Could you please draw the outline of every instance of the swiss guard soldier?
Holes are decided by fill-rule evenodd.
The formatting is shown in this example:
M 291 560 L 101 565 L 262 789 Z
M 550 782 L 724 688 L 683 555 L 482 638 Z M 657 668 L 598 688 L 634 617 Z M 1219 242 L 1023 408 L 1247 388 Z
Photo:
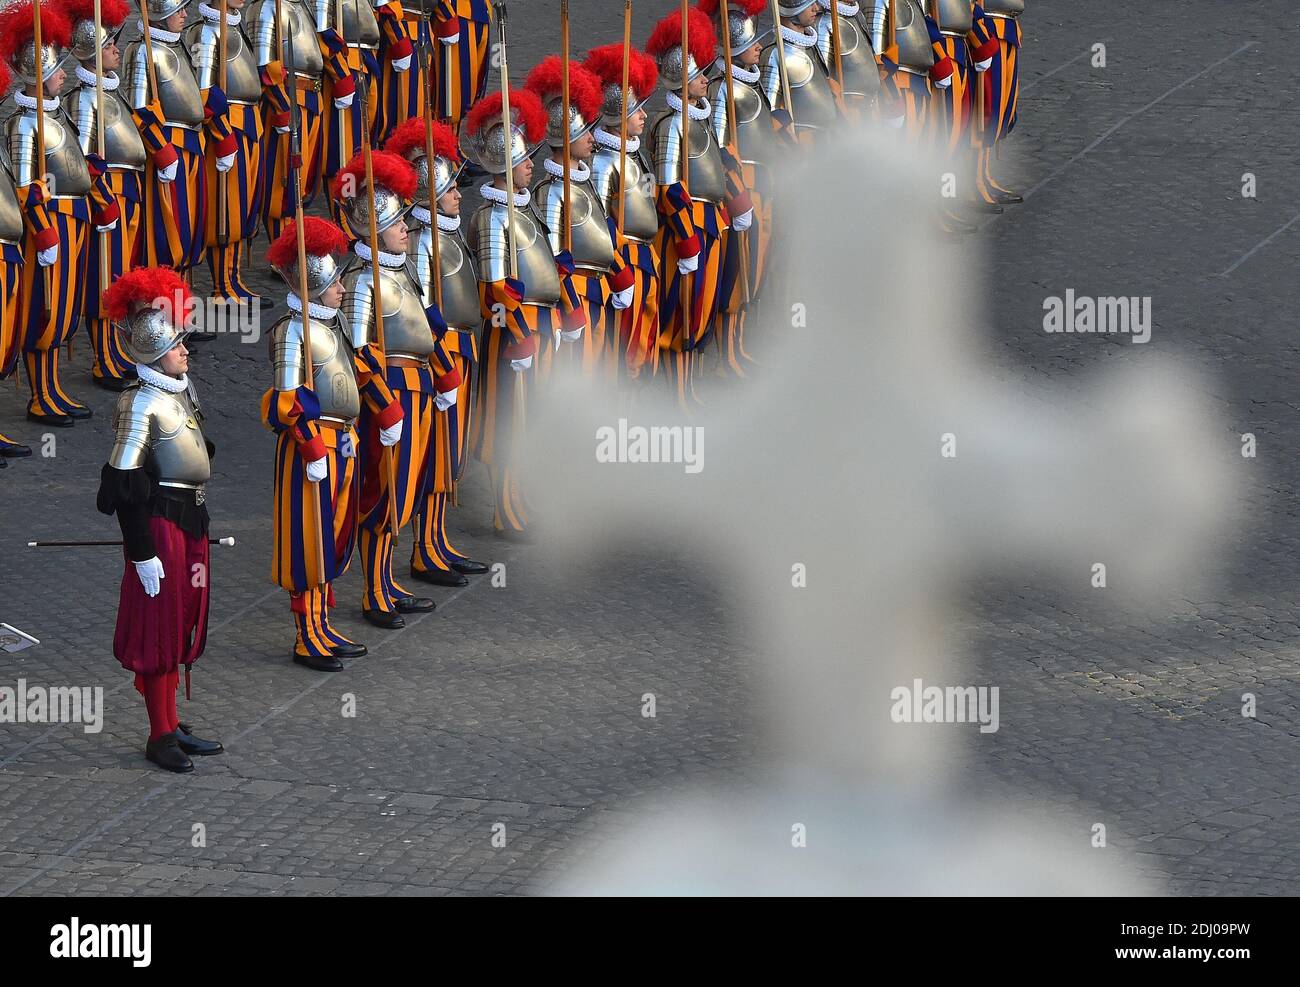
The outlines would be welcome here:
M 108 232 L 88 236 L 83 313 L 94 351 L 93 382 L 109 390 L 121 391 L 135 379 L 134 365 L 123 349 L 121 337 L 109 320 L 100 313 L 101 296 L 110 284 L 132 267 L 141 218 L 141 179 L 148 159 L 144 144 L 123 94 L 117 70 L 122 60 L 116 41 L 129 11 L 126 0 L 101 0 L 101 30 L 96 36 L 94 17 L 95 0 L 64 0 L 62 8 L 72 25 L 71 53 L 77 63 L 74 70 L 77 83 L 62 99 L 65 112 L 74 123 L 83 153 L 89 156 L 98 152 L 97 88 L 102 88 L 104 115 L 104 158 L 106 169 L 102 179 L 110 191 L 118 211 L 118 223 Z M 97 50 L 104 73 L 101 86 L 97 86 L 95 70 Z
M 24 216 L 13 177 L 5 160 L 0 160 L 0 380 L 7 378 L 14 370 L 21 347 L 19 335 L 19 288 L 23 267 Z M 32 450 L 0 433 L 0 467 L 5 466 L 7 458 L 23 458 L 31 456 Z M 4 60 L 0 58 L 0 92 L 8 92 L 10 73 Z
M 329 612 L 334 606 L 333 582 L 347 571 L 355 544 L 361 476 L 357 458 L 359 443 L 355 425 L 364 401 L 379 428 L 382 445 L 395 446 L 402 434 L 402 410 L 385 381 L 384 354 L 373 341 L 356 351 L 338 313 L 343 301 L 342 269 L 333 256 L 348 249 L 344 231 L 322 218 L 303 218 L 313 379 L 307 383 L 296 225 L 288 225 L 267 253 L 267 261 L 289 284 L 286 302 L 290 312 L 271 328 L 268 339 L 273 365 L 273 384 L 262 400 L 262 420 L 279 435 L 276 449 L 273 580 L 288 591 L 298 634 L 292 653 L 294 662 L 319 671 L 342 671 L 341 658 L 364 656 L 368 649 L 339 633 L 330 623 Z
M 1000 186 L 991 176 L 990 163 L 996 145 L 1009 134 L 1017 121 L 1019 84 L 1018 63 L 1021 35 L 1018 18 L 1024 9 L 1024 0 L 989 0 L 975 6 L 975 36 L 970 40 L 978 56 L 985 42 L 994 42 L 998 48 L 988 56 L 992 59 L 989 70 L 982 76 L 985 87 L 985 124 L 982 141 L 978 153 L 978 176 L 981 198 L 1003 205 L 1023 202 L 1023 197 Z
M 8 149 L 17 195 L 26 215 L 18 324 L 32 394 L 26 417 L 43 425 L 66 427 L 93 414 L 63 391 L 59 379 L 60 348 L 75 334 L 82 307 L 87 239 L 93 231 L 110 229 L 117 223 L 117 207 L 102 179 L 102 161 L 96 162 L 93 176 L 71 121 L 53 95 L 58 93 L 67 77 L 59 66 L 71 39 L 71 25 L 60 9 L 47 2 L 41 4 L 42 36 L 40 83 L 38 79 L 32 3 L 23 1 L 0 10 L 0 54 L 11 65 L 24 87 L 12 95 L 17 108 L 6 123 Z M 45 147 L 38 148 L 37 105 L 41 108 Z
M 146 0 L 150 19 L 150 45 L 142 39 L 128 46 L 124 58 L 129 100 L 155 161 L 145 178 L 144 261 L 149 266 L 165 265 L 183 272 L 197 264 L 205 252 L 207 206 L 205 138 L 213 140 L 216 171 L 224 173 L 234 166 L 238 144 L 228 125 L 226 95 L 215 85 L 203 94 L 181 35 L 186 23 L 185 0 Z
M 772 107 L 787 110 L 792 115 L 797 134 L 802 141 L 814 140 L 818 130 L 834 128 L 842 119 L 836 88 L 818 52 L 819 36 L 816 24 L 820 9 L 817 0 L 779 0 L 777 5 L 780 18 L 779 37 L 764 49 L 762 56 L 762 85 Z M 777 42 L 783 45 L 790 89 L 790 106 L 786 108 Z
M 104 314 L 123 325 L 140 380 L 121 395 L 116 408 L 114 444 L 102 473 L 96 507 L 104 514 L 116 514 L 123 537 L 125 570 L 122 577 L 113 652 L 120 663 L 135 675 L 135 686 L 144 699 L 151 727 L 145 755 L 162 769 L 177 772 L 193 771 L 191 756 L 220 754 L 222 744 L 199 738 L 177 717 L 176 700 L 180 665 L 184 665 L 188 695 L 190 668 L 204 651 L 208 624 L 210 581 L 206 490 L 214 448 L 203 432 L 203 415 L 189 378 L 184 321 L 188 292 L 182 279 L 170 269 L 140 268 L 121 277 L 104 295 Z
M 603 98 L 598 125 L 592 133 L 596 146 L 591 166 L 593 185 L 607 215 L 616 221 L 620 213 L 620 158 L 626 159 L 627 178 L 624 184 L 623 226 L 618 243 L 621 259 L 633 273 L 631 305 L 615 314 L 617 333 L 607 329 L 608 348 L 620 379 L 650 379 L 658 369 L 658 343 L 661 273 L 660 256 L 654 242 L 659 230 L 654 186 L 641 178 L 647 172 L 640 154 L 641 139 L 648 118 L 644 106 L 655 90 L 659 71 L 653 59 L 636 48 L 629 49 L 629 88 L 622 91 L 623 45 L 613 44 L 592 49 L 582 65 L 600 78 Z M 627 148 L 621 157 L 623 119 L 627 119 Z
M 377 23 L 379 37 L 374 51 L 369 53 L 376 92 L 370 106 L 372 134 L 376 143 L 382 143 L 391 129 L 410 117 L 418 110 L 422 115 L 423 99 L 412 99 L 422 94 L 421 86 L 425 78 L 418 65 L 414 64 L 413 31 L 414 25 L 405 17 L 402 4 L 396 0 L 381 3 L 376 0 L 372 11 Z M 368 4 L 372 0 L 351 0 L 358 4 Z M 347 20 L 345 3 L 345 25 Z
M 836 74 L 837 62 L 833 41 L 834 23 L 830 10 L 832 1 L 838 3 L 838 22 L 840 38 L 840 49 L 838 65 L 842 67 L 844 76 L 841 97 L 845 109 L 859 118 L 874 117 L 881 92 L 881 79 L 875 55 L 870 46 L 870 32 L 861 3 L 842 0 L 817 0 L 821 10 L 817 17 L 815 25 L 818 37 L 817 47 L 822 64 L 829 74 L 838 81 Z
M 377 82 L 378 64 L 374 54 L 380 43 L 380 30 L 375 11 L 369 0 L 313 0 L 314 18 L 324 62 L 322 101 L 321 141 L 323 157 L 323 181 L 326 187 L 333 178 L 362 148 L 362 128 L 372 126 L 378 95 Z M 363 82 L 366 99 L 358 99 L 355 94 L 359 82 Z M 337 219 L 339 203 L 331 198 L 329 204 Z
M 752 221 L 752 208 L 743 181 L 733 169 L 729 169 L 710 123 L 713 111 L 706 96 L 708 81 L 704 71 L 716 58 L 716 39 L 710 19 L 697 8 L 688 8 L 688 51 L 681 48 L 681 13 L 677 10 L 659 22 L 648 41 L 647 52 L 657 60 L 668 109 L 655 118 L 651 130 L 661 226 L 657 243 L 665 276 L 660 313 L 660 349 L 668 351 L 663 362 L 680 406 L 693 399 L 692 368 L 696 353 L 706 345 L 715 330 L 725 234 L 733 220 L 737 229 L 747 229 Z M 691 105 L 683 108 L 679 94 L 685 72 Z M 689 163 L 683 160 L 684 122 L 689 128 Z M 689 298 L 690 312 L 683 308 Z
M 457 401 L 461 375 L 439 341 L 446 328 L 436 307 L 426 307 L 406 268 L 409 237 L 404 218 L 417 191 L 418 179 L 409 162 L 394 154 L 378 150 L 372 154 L 373 192 L 365 186 L 366 166 L 361 154 L 336 175 L 331 192 L 342 204 L 348 227 L 354 237 L 368 235 L 372 208 L 379 239 L 377 258 L 360 238 L 352 244 L 356 259 L 344 271 L 345 311 L 355 348 L 382 342 L 389 386 L 403 410 L 403 430 L 389 457 L 381 453 L 384 426 L 370 409 L 363 410 L 360 421 L 362 488 L 360 504 L 359 543 L 365 581 L 362 613 L 370 623 L 389 630 L 405 627 L 404 614 L 431 612 L 436 605 L 429 599 L 416 597 L 396 583 L 393 571 L 393 545 L 397 530 L 410 521 L 423 502 L 428 488 L 428 465 L 435 417 Z M 379 339 L 373 281 L 378 268 L 383 319 L 383 337 Z
M 433 4 L 433 32 L 437 40 L 435 73 L 436 87 L 435 117 L 457 125 L 465 116 L 474 102 L 482 97 L 486 88 L 490 66 L 489 51 L 493 15 L 490 0 L 425 0 Z
M 295 100 L 298 107 L 302 160 L 302 194 L 304 211 L 311 205 L 320 183 L 322 163 L 322 80 L 324 61 L 315 28 L 314 15 L 303 0 L 280 0 L 281 22 L 276 28 L 277 0 L 254 0 L 249 9 L 253 46 L 265 93 L 264 111 L 269 129 L 262 165 L 262 218 L 270 241 L 279 237 L 283 224 L 294 216 L 296 207 L 290 157 L 290 108 Z M 337 79 L 334 83 L 334 106 L 345 108 L 352 102 L 352 92 Z M 286 44 L 291 48 L 296 84 L 292 93 L 283 59 Z
M 489 94 L 472 107 L 462 129 L 461 146 L 467 157 L 493 178 L 479 189 L 485 201 L 471 219 L 468 241 L 475 248 L 484 331 L 478 389 L 470 440 L 477 458 L 490 468 L 494 491 L 494 531 L 502 538 L 526 540 L 529 518 L 518 475 L 518 451 L 525 439 L 523 432 L 530 387 L 534 385 L 534 361 L 540 345 L 549 345 L 562 326 L 560 276 L 549 243 L 529 213 L 532 168 L 530 151 L 545 138 L 547 115 L 535 93 L 523 89 L 510 92 L 511 120 L 507 136 L 500 92 Z M 510 170 L 515 187 L 515 201 L 507 203 L 506 173 Z M 517 277 L 511 277 L 510 259 L 512 249 L 516 259 Z
M 967 198 L 973 208 L 981 212 L 1001 213 L 1003 206 L 980 194 L 980 181 L 975 173 L 979 163 L 974 154 L 976 127 L 973 118 L 975 110 L 974 87 L 979 84 L 975 76 L 988 68 L 997 49 L 996 39 L 976 40 L 973 19 L 974 4 L 968 0 L 931 0 L 933 19 L 939 30 L 941 51 L 954 65 L 952 85 L 936 95 L 939 139 L 946 142 L 945 154 L 950 165 L 963 181 L 970 179 L 973 185 Z
M 550 56 L 537 65 L 527 77 L 526 87 L 538 96 L 548 114 L 546 141 L 552 154 L 542 162 L 546 175 L 532 189 L 533 214 L 548 231 L 552 252 L 559 258 L 567 251 L 563 266 L 572 263 L 573 271 L 561 280 L 571 306 L 582 308 L 586 330 L 574 320 L 563 335 L 579 334 L 581 341 L 580 362 L 584 375 L 614 378 L 614 363 L 606 353 L 606 326 L 615 316 L 606 309 L 623 310 L 632 302 L 634 274 L 614 245 L 603 204 L 592 183 L 589 163 L 595 147 L 591 132 L 596 123 L 602 100 L 600 79 L 579 65 L 569 65 L 570 99 L 568 121 L 563 121 L 562 64 L 559 56 Z M 567 232 L 564 205 L 564 136 L 566 124 L 569 132 L 571 217 Z M 541 372 L 547 373 L 547 354 L 557 352 L 548 348 L 542 352 Z
M 221 172 L 221 149 L 216 141 L 209 141 L 205 158 L 206 212 L 205 245 L 215 298 L 231 300 L 258 297 L 243 281 L 244 264 L 260 221 L 260 188 L 258 180 L 263 148 L 262 87 L 257 61 L 243 27 L 241 12 L 247 0 L 227 0 L 225 39 L 225 97 L 228 105 L 227 123 L 234 140 L 235 154 L 232 166 Z M 221 43 L 220 8 L 200 1 L 198 8 L 200 19 L 184 30 L 184 45 L 191 54 L 200 92 L 208 104 L 210 91 L 221 81 L 220 47 Z M 225 184 L 224 216 L 220 214 L 222 201 L 218 191 L 221 184 Z
M 460 553 L 451 545 L 446 528 L 446 513 L 465 465 L 473 395 L 472 383 L 478 357 L 475 333 L 482 320 L 473 254 L 460 227 L 461 194 L 456 181 L 462 169 L 455 134 L 445 123 L 429 121 L 434 151 L 432 175 L 428 166 L 425 119 L 412 118 L 396 129 L 384 148 L 409 160 L 419 176 L 416 201 L 407 218 L 409 241 L 406 267 L 420 290 L 425 308 L 437 305 L 448 327 L 441 335 L 441 345 L 462 377 L 455 403 L 435 416 L 430 457 L 430 489 L 417 514 L 417 537 L 412 540 L 411 577 L 438 585 L 461 586 L 468 584 L 466 576 L 486 573 L 487 566 Z
M 878 6 L 873 17 L 873 47 L 880 59 L 887 89 L 896 96 L 903 115 L 902 127 L 913 140 L 920 142 L 926 139 L 930 131 L 932 94 L 935 87 L 946 88 L 951 82 L 953 63 L 948 59 L 936 56 L 937 31 L 932 38 L 929 21 L 917 0 L 876 0 Z M 886 26 L 892 18 L 891 30 L 886 30 Z

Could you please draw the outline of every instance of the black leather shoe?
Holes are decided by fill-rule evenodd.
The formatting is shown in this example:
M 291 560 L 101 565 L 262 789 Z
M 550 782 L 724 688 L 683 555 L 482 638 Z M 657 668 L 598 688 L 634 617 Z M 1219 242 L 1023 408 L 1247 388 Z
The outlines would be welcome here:
M 316 671 L 327 672 L 336 672 L 341 671 L 345 668 L 339 659 L 333 655 L 326 656 L 300 655 L 294 652 L 293 657 L 294 662 Z
M 44 415 L 29 411 L 25 414 L 28 420 L 39 424 L 51 427 L 64 428 L 72 427 L 75 423 L 73 418 L 69 415 L 60 414 L 56 415 Z
M 337 658 L 359 658 L 368 655 L 368 650 L 365 645 L 351 642 L 341 644 L 335 645 L 330 648 L 332 654 Z
M 77 405 L 69 406 L 68 415 L 75 421 L 90 419 L 93 415 L 93 410 L 89 407 Z
M 477 575 L 486 574 L 489 570 L 489 565 L 470 559 L 465 559 L 461 560 L 453 560 L 450 564 L 453 569 L 465 575 Z
M 971 212 L 996 215 L 1001 214 L 1006 210 L 999 204 L 982 200 L 976 200 L 968 204 L 971 210 Z
M 188 725 L 179 722 L 175 735 L 179 747 L 186 754 L 194 756 L 206 756 L 224 753 L 224 747 L 220 742 L 202 739 L 194 735 Z
M 5 440 L 0 440 L 0 459 L 5 458 L 26 458 L 32 456 L 32 449 L 27 446 Z
M 385 629 L 400 629 L 405 627 L 405 622 L 401 614 L 395 611 L 389 612 L 367 610 L 363 609 L 363 618 L 373 625 Z
M 178 773 L 188 773 L 194 770 L 193 762 L 180 748 L 175 734 L 169 732 L 157 740 L 148 742 L 146 748 L 146 758 L 165 770 Z
M 449 587 L 463 587 L 468 585 L 468 579 L 459 572 L 435 569 L 429 570 L 417 570 L 412 568 L 410 572 L 411 578 L 435 585 Z
M 395 608 L 400 614 L 423 613 L 432 612 L 436 607 L 435 602 L 430 599 L 411 596 L 400 598 L 394 601 Z
M 91 377 L 94 384 L 99 387 L 110 392 L 119 393 L 124 391 L 133 384 L 136 378 L 134 376 L 128 377 L 97 377 Z
M 993 194 L 998 203 L 1003 204 L 1018 204 L 1024 202 L 1024 198 L 1019 194 L 1003 190 L 994 190 Z

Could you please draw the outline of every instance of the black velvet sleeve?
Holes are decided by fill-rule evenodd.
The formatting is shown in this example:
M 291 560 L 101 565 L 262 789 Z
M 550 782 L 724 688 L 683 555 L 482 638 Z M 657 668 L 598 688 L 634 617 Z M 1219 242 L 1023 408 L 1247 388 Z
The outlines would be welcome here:
M 154 480 L 144 468 L 120 470 L 106 463 L 101 472 L 101 483 L 97 497 L 97 509 L 106 516 L 116 513 L 128 556 L 134 562 L 145 561 L 156 556 L 156 547 L 150 530 L 151 502 L 154 490 Z

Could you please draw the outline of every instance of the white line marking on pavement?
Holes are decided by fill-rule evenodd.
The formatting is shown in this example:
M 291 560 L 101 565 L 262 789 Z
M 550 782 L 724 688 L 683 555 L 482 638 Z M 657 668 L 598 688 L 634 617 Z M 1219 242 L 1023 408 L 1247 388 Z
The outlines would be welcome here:
M 1245 253 L 1234 263 L 1216 276 L 1221 277 L 1226 277 L 1234 271 L 1257 252 L 1266 246 L 1300 220 L 1300 214 L 1297 214 L 1285 224 L 1275 230 Z

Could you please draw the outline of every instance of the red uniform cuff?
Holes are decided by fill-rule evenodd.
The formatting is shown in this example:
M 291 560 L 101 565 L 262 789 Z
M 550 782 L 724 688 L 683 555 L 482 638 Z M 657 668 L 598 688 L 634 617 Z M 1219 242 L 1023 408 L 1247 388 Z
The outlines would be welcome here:
M 453 368 L 450 372 L 435 379 L 435 387 L 439 394 L 444 394 L 454 390 L 459 387 L 462 381 L 462 377 L 459 369 Z
M 537 351 L 537 338 L 534 334 L 525 339 L 508 345 L 504 349 L 504 354 L 507 359 L 514 360 L 524 359 L 535 355 Z
M 92 219 L 95 225 L 99 227 L 107 226 L 120 219 L 120 211 L 116 202 L 110 202 L 105 208 L 94 213 Z
M 217 157 L 226 157 L 230 155 L 235 154 L 238 149 L 238 144 L 235 136 L 233 133 L 217 141 L 215 148 Z
M 43 251 L 59 244 L 59 238 L 57 228 L 50 226 L 36 233 L 32 239 L 38 251 Z
M 438 24 L 435 33 L 440 38 L 446 38 L 459 36 L 460 30 L 460 26 L 458 20 L 454 19 L 449 19 Z
M 382 409 L 374 418 L 381 429 L 390 427 L 403 420 L 404 414 L 401 403 L 395 400 Z
M 288 111 L 281 113 L 271 114 L 271 126 L 274 128 L 285 128 L 290 126 L 291 122 L 290 117 L 290 113 Z
M 973 51 L 973 59 L 977 62 L 992 58 L 999 50 L 998 40 L 995 38 L 990 38 Z
M 158 149 L 153 155 L 153 161 L 156 168 L 160 170 L 165 169 L 178 160 L 178 155 L 174 147 L 169 143 Z
M 585 311 L 580 306 L 568 312 L 562 313 L 562 326 L 564 330 L 569 331 L 585 327 L 587 323 Z
M 934 64 L 930 70 L 929 74 L 932 80 L 937 81 L 942 81 L 948 78 L 953 74 L 954 68 L 953 62 L 949 57 L 945 57 Z
M 327 449 L 321 436 L 318 435 L 313 437 L 310 441 L 299 444 L 298 451 L 304 462 L 313 462 L 325 457 L 327 453 Z
M 355 92 L 355 80 L 351 73 L 333 82 L 333 98 L 343 98 Z
M 739 216 L 744 214 L 752 209 L 752 202 L 750 192 L 746 189 L 726 203 L 726 207 L 729 214 L 734 217 Z
M 692 236 L 679 242 L 677 246 L 677 256 L 680 258 L 688 258 L 696 256 L 702 250 L 698 234 L 692 234 Z
M 635 282 L 635 270 L 632 265 L 628 265 L 609 277 L 609 285 L 614 292 L 620 292 L 632 286 Z
M 399 39 L 389 47 L 390 61 L 397 60 L 411 55 L 413 50 L 411 42 L 409 38 L 404 37 Z

